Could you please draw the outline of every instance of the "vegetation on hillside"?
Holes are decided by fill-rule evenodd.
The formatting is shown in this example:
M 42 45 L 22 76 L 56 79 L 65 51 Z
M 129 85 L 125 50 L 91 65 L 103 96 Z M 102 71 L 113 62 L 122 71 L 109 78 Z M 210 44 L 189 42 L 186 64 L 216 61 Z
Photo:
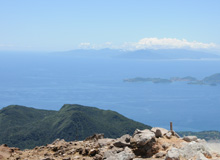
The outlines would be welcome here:
M 129 119 L 123 116 L 116 112 L 108 110 L 103 110 L 93 107 L 89 107 L 78 105 L 72 105 L 66 104 L 58 111 L 42 110 L 15 105 L 8 106 L 0 110 L 0 144 L 6 144 L 12 147 L 18 147 L 22 149 L 27 148 L 32 148 L 36 146 L 44 145 L 53 141 L 58 138 L 67 140 L 65 141 L 81 140 L 96 133 L 104 133 L 105 137 L 117 138 L 125 134 L 132 134 L 136 128 L 140 129 L 151 128 L 151 127 Z

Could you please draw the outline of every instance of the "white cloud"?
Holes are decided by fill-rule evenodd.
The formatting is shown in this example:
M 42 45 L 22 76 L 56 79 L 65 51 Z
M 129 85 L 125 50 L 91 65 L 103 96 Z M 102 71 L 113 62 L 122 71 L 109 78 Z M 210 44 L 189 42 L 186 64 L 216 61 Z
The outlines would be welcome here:
M 112 42 L 105 42 L 105 45 L 110 46 L 112 45 Z
M 162 39 L 156 38 L 144 38 L 140 40 L 140 41 L 132 43 L 124 43 L 123 45 L 123 49 L 133 50 L 146 49 L 209 49 L 216 48 L 217 46 L 216 44 L 212 43 L 205 43 L 194 41 L 190 42 L 185 39 L 179 40 L 181 39 L 171 38 L 160 38 Z
M 205 43 L 194 41 L 187 41 L 186 39 L 166 38 L 160 38 L 162 39 L 156 38 L 144 38 L 136 42 L 126 42 L 120 45 L 115 45 L 111 42 L 106 42 L 103 44 L 98 44 L 100 45 L 94 44 L 92 44 L 88 42 L 84 43 L 81 43 L 79 46 L 84 49 L 100 49 L 107 48 L 114 49 L 131 50 L 150 49 L 214 49 L 219 47 L 214 43 Z
M 88 42 L 84 42 L 79 44 L 79 48 L 86 49 L 90 48 L 91 46 L 92 45 Z

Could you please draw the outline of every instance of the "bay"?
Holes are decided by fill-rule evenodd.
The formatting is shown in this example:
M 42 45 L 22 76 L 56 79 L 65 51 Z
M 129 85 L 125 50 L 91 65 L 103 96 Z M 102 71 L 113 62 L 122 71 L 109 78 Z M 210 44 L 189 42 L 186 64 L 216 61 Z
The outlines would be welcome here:
M 116 111 L 132 119 L 152 126 L 156 126 L 168 128 L 171 120 L 174 125 L 174 129 L 180 131 L 189 130 L 193 131 L 210 130 L 220 130 L 220 120 L 219 116 L 220 112 L 220 86 L 193 85 L 189 85 L 183 82 L 177 82 L 169 84 L 135 83 L 125 83 L 122 79 L 138 77 L 151 77 L 168 78 L 178 76 L 182 77 L 187 76 L 192 76 L 201 79 L 212 74 L 220 72 L 220 61 L 214 60 L 141 60 L 106 58 L 77 58 L 70 55 L 34 53 L 20 53 L 16 54 L 8 53 L 0 53 L 0 108 L 5 107 L 8 105 L 15 104 L 44 109 L 59 110 L 63 104 L 79 104 L 97 107 L 103 109 L 108 109 Z

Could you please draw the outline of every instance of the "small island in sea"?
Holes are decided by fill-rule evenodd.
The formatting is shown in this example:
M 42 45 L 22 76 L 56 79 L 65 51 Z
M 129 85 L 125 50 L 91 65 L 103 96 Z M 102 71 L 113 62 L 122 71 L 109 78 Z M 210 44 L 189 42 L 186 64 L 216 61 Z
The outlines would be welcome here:
M 124 82 L 146 82 L 161 83 L 171 83 L 172 81 L 167 79 L 157 78 L 149 78 L 135 77 L 137 78 L 125 79 Z
M 146 78 L 140 77 L 125 79 L 122 81 L 127 82 L 144 82 L 161 83 L 165 83 L 182 82 L 189 82 L 186 84 L 197 85 L 205 85 L 218 86 L 216 85 L 220 84 L 220 73 L 217 73 L 210 76 L 206 77 L 201 80 L 199 80 L 194 77 L 189 76 L 183 77 L 171 77 L 170 79 L 158 78 Z

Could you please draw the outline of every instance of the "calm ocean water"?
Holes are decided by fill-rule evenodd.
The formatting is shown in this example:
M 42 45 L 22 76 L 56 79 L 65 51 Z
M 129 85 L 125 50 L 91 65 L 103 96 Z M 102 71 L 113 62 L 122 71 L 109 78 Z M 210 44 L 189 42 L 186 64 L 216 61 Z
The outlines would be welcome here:
M 207 130 L 220 130 L 220 86 L 206 86 L 188 85 L 183 82 L 168 84 L 136 83 L 125 83 L 122 79 L 138 77 L 152 77 L 169 78 L 175 76 L 193 76 L 199 79 L 212 74 L 220 72 L 220 61 L 192 61 L 188 60 L 168 61 L 127 60 L 119 59 L 81 59 L 65 55 L 61 56 L 56 55 L 30 54 L 0 54 L 0 108 L 4 107 L 11 104 L 15 104 L 44 109 L 59 110 L 63 104 L 79 104 L 97 107 L 103 109 L 108 109 L 116 111 L 130 118 L 150 125 L 168 128 L 170 121 L 173 121 L 175 130 L 190 130 L 194 131 Z

